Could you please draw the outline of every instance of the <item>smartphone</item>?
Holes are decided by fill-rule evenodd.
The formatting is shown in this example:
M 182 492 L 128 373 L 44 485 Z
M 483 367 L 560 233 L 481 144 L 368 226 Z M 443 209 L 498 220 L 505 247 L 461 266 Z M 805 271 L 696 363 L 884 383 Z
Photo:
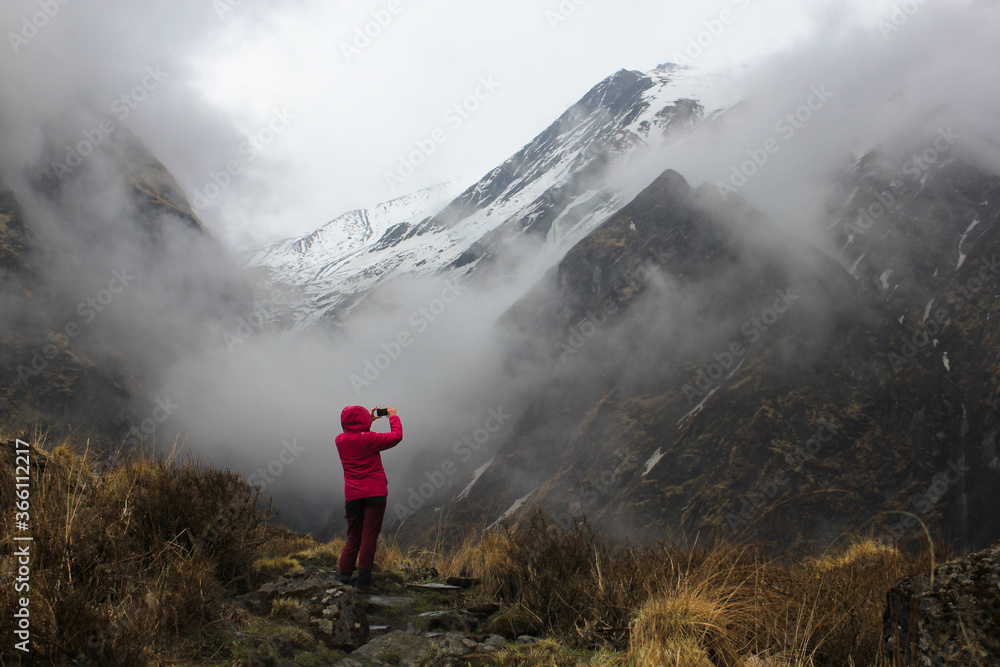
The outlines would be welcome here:
M 376 408 L 376 415 L 377 417 L 386 416 L 388 415 L 388 409 L 386 408 Z

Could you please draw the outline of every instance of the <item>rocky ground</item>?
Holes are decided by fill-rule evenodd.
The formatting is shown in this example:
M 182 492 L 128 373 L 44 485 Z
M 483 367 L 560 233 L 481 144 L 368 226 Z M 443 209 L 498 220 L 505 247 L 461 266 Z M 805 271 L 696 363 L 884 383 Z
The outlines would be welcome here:
M 228 601 L 236 609 L 269 622 L 281 621 L 285 624 L 277 633 L 272 625 L 261 627 L 259 632 L 240 632 L 235 623 L 228 624 L 237 648 L 232 657 L 254 667 L 304 665 L 372 666 L 387 665 L 457 666 L 494 664 L 497 653 L 509 645 L 529 645 L 540 641 L 535 637 L 520 633 L 516 623 L 495 617 L 496 605 L 476 605 L 470 590 L 476 581 L 462 578 L 445 581 L 406 581 L 397 574 L 387 573 L 376 578 L 379 594 L 360 594 L 353 587 L 337 583 L 333 569 L 312 568 L 292 571 L 256 591 Z

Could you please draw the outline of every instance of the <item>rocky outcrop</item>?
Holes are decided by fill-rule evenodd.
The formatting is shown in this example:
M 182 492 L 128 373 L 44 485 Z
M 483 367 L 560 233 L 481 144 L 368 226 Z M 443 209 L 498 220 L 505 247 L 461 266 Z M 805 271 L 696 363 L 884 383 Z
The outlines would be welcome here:
M 948 665 L 1000 665 L 1000 541 L 984 550 L 949 562 L 937 568 L 931 578 L 927 573 L 902 579 L 890 590 L 884 617 L 885 655 L 901 664 L 934 667 Z
M 482 609 L 480 613 L 465 609 L 463 598 L 453 597 L 461 588 L 449 584 L 387 582 L 393 594 L 369 595 L 357 593 L 352 586 L 338 584 L 335 571 L 323 569 L 301 569 L 289 572 L 253 592 L 231 599 L 229 603 L 263 617 L 289 619 L 292 625 L 304 630 L 310 638 L 299 645 L 316 651 L 314 640 L 343 657 L 335 665 L 346 667 L 381 665 L 425 665 L 443 667 L 493 664 L 493 655 L 508 645 L 508 640 L 498 634 L 480 634 L 476 632 L 495 608 Z M 262 666 L 279 665 L 275 653 L 287 658 L 295 653 L 296 646 L 281 637 L 272 637 L 249 664 Z M 441 604 L 441 610 L 420 613 L 415 610 L 418 601 L 424 604 Z M 315 652 L 314 657 L 332 658 L 331 652 Z M 534 637 L 519 637 L 517 642 L 535 641 Z
M 335 573 L 316 570 L 298 570 L 287 573 L 274 582 L 266 584 L 257 591 L 240 597 L 244 607 L 259 613 L 269 613 L 275 600 L 281 598 L 299 601 L 302 606 L 293 617 L 296 622 L 310 630 L 315 637 L 331 649 L 351 651 L 365 645 L 370 637 L 370 628 L 362 597 L 356 594 L 352 587 L 340 584 L 336 581 Z

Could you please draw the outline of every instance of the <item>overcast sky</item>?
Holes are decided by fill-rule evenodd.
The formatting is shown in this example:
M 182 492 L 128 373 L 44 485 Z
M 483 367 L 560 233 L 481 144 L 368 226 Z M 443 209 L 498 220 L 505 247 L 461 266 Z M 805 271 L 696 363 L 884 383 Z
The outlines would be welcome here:
M 240 0 L 52 2 L 51 17 L 39 17 L 47 2 L 6 0 L 0 14 L 7 37 L 0 75 L 47 93 L 21 114 L 27 117 L 85 98 L 94 114 L 78 121 L 82 133 L 96 117 L 122 115 L 121 96 L 145 84 L 125 120 L 175 175 L 211 231 L 229 246 L 255 245 L 310 231 L 341 213 L 448 180 L 467 186 L 515 152 L 601 79 L 621 68 L 648 70 L 660 63 L 693 55 L 695 66 L 718 70 L 748 64 L 824 30 L 832 7 L 852 21 L 873 26 L 892 12 L 893 1 L 795 2 L 776 0 L 645 1 L 577 0 L 386 0 L 341 2 Z M 401 177 L 400 160 L 421 149 L 428 154 L 402 182 L 390 182 L 387 172 Z M 146 77 L 149 68 L 162 73 L 158 80 Z

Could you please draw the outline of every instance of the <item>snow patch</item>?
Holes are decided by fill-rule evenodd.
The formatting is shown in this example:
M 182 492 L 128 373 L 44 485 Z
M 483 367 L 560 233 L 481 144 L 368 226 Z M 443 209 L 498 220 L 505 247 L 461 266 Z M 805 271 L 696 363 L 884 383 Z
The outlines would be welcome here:
M 883 272 L 880 277 L 880 281 L 883 289 L 884 290 L 888 288 L 888 277 L 894 272 L 890 269 Z
M 455 500 L 457 501 L 465 499 L 468 495 L 471 489 L 482 475 L 494 461 L 496 457 L 494 457 L 473 472 L 473 476 L 472 479 L 466 487 L 456 496 Z
M 950 372 L 950 364 L 947 351 L 946 351 L 942 353 L 942 362 L 946 370 Z
M 487 530 L 491 529 L 502 521 L 511 517 L 527 500 L 537 489 L 535 489 L 515 501 L 508 510 L 504 512 L 501 516 L 487 527 Z
M 930 312 L 934 299 L 932 298 L 927 304 L 925 308 L 923 313 L 922 322 L 926 321 L 928 319 Z
M 663 457 L 662 448 L 657 448 L 655 452 L 646 461 L 643 471 L 640 476 L 644 477 Z
M 707 401 L 719 388 L 715 387 L 691 410 L 679 419 L 677 423 L 678 426 L 682 425 L 683 423 L 692 419 L 701 411 Z
M 964 262 L 967 256 L 962 251 L 962 246 L 969 233 L 980 221 L 979 217 L 977 216 L 968 227 L 962 235 L 958 244 L 958 260 L 956 266 L 956 270 L 959 269 Z

